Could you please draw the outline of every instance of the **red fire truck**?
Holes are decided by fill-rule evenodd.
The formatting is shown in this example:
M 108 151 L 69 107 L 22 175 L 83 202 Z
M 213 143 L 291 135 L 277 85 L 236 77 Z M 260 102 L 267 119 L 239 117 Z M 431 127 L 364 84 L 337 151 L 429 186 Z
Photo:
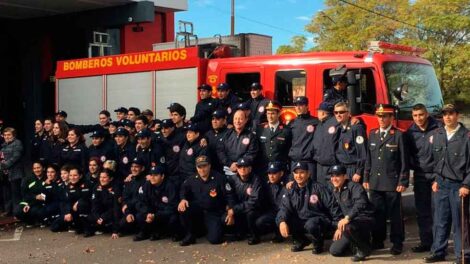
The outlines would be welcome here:
M 248 100 L 250 83 L 259 82 L 263 85 L 264 96 L 278 100 L 284 107 L 283 119 L 290 120 L 296 117 L 292 107 L 293 97 L 304 95 L 310 99 L 310 111 L 315 115 L 315 109 L 323 99 L 324 90 L 331 87 L 331 76 L 335 74 L 346 74 L 349 83 L 347 91 L 352 113 L 364 120 L 369 129 L 378 124 L 373 115 L 375 105 L 381 103 L 390 103 L 399 106 L 400 110 L 397 114 L 397 125 L 405 130 L 411 122 L 411 107 L 417 103 L 423 103 L 432 114 L 437 114 L 444 103 L 438 81 L 431 63 L 418 55 L 422 50 L 417 48 L 380 42 L 372 42 L 368 51 L 334 52 L 318 52 L 284 55 L 207 59 L 201 58 L 197 47 L 82 59 L 58 62 L 56 77 L 56 107 L 69 113 L 71 123 L 86 123 L 95 122 L 97 113 L 103 109 L 113 110 L 120 106 L 133 106 L 152 109 L 158 118 L 165 118 L 169 115 L 166 107 L 173 102 L 179 102 L 187 107 L 189 117 L 193 114 L 195 104 L 198 100 L 196 87 L 204 82 L 215 88 L 219 83 L 227 82 L 237 96 Z M 383 52 L 390 49 L 391 53 Z

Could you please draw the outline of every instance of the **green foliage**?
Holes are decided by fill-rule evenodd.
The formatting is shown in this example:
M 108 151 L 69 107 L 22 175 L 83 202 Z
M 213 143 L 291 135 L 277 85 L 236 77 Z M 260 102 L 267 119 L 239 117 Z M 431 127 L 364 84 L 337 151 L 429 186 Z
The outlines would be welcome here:
M 347 0 L 348 2 L 395 19 L 389 19 L 337 0 L 325 0 L 325 10 L 319 12 L 312 18 L 312 22 L 306 26 L 306 30 L 313 35 L 315 45 L 314 50 L 337 51 L 356 50 L 367 50 L 367 42 L 371 40 L 380 40 L 395 43 L 422 47 L 428 50 L 422 55 L 433 63 L 445 100 L 449 102 L 460 101 L 470 104 L 470 68 L 468 64 L 470 60 L 470 0 L 418 0 L 414 1 L 404 0 Z M 300 46 L 294 39 L 291 45 L 285 45 L 278 48 L 278 53 L 291 53 L 304 51 L 305 42 Z

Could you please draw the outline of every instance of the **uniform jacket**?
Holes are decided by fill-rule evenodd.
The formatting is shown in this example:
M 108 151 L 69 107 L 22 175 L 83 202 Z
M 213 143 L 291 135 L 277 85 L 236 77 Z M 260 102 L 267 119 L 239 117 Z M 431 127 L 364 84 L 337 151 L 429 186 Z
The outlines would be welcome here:
M 357 219 L 369 218 L 369 219 L 373 217 L 373 208 L 371 204 L 368 199 L 367 193 L 360 183 L 356 183 L 346 179 L 345 183 L 343 185 L 340 189 L 335 188 L 333 192 L 334 197 L 339 205 L 343 215 L 349 217 L 350 221 L 353 221 Z
M 290 122 L 287 126 L 291 129 L 292 135 L 292 146 L 289 151 L 289 156 L 292 161 L 313 161 L 313 140 L 316 127 L 319 123 L 318 119 L 310 115 L 310 113 L 306 113 L 297 116 L 297 118 Z
M 271 101 L 267 99 L 263 96 L 261 95 L 254 99 L 252 98 L 248 101 L 250 106 L 251 114 L 251 118 L 252 122 L 251 127 L 255 128 L 256 129 L 260 123 L 265 122 L 266 118 L 265 109 L 266 105 Z
M 83 179 L 74 184 L 68 183 L 65 187 L 65 195 L 60 203 L 60 207 L 62 215 L 71 214 L 73 206 L 78 201 L 78 206 L 81 210 L 83 212 L 89 211 L 91 206 L 92 188 L 91 184 L 87 181 Z
M 202 133 L 204 133 L 209 130 L 211 129 L 211 115 L 213 111 L 217 109 L 217 99 L 215 99 L 211 97 L 207 98 L 199 101 L 196 105 L 195 112 L 194 116 L 189 120 L 194 123 L 198 123 L 201 127 Z
M 331 166 L 337 163 L 335 155 L 335 148 L 337 145 L 339 133 L 338 132 L 338 123 L 333 116 L 329 116 L 324 120 L 319 122 L 316 128 L 313 138 L 313 142 L 314 154 L 313 159 L 318 163 L 322 165 L 326 165 Z
M 115 152 L 116 152 L 115 156 L 117 157 L 117 172 L 118 178 L 120 181 L 122 180 L 130 174 L 130 169 L 132 160 L 135 158 L 136 152 L 136 147 L 133 143 L 127 142 L 123 147 L 117 146 L 116 147 Z
M 217 154 L 223 152 L 223 140 L 224 140 L 228 130 L 226 126 L 216 131 L 216 130 L 213 129 L 209 130 L 205 135 L 206 140 L 207 138 L 208 144 L 208 153 L 210 156 L 212 162 L 212 166 L 213 170 L 221 172 L 223 168 L 223 166 L 219 157 Z
M 21 187 L 21 194 L 23 198 L 21 203 L 19 204 L 24 206 L 28 205 L 31 206 L 40 205 L 44 205 L 45 201 L 37 200 L 36 197 L 37 195 L 46 193 L 45 186 L 45 177 L 43 176 L 40 178 L 34 175 L 30 175 L 32 176 L 27 177 L 22 180 Z
M 200 147 L 200 136 L 199 138 L 190 143 L 189 141 L 186 141 L 183 147 L 180 152 L 178 173 L 181 182 L 193 175 L 196 174 L 196 168 L 195 161 L 198 156 L 203 155 L 207 155 L 207 147 Z
M 234 175 L 228 176 L 228 180 L 233 190 L 236 201 L 232 209 L 233 209 L 235 214 L 242 214 L 257 210 L 260 211 L 266 209 L 262 207 L 265 196 L 265 189 L 264 189 L 261 181 L 257 175 L 251 174 L 247 181 L 243 181 L 238 174 Z
M 260 125 L 256 134 L 259 140 L 259 145 L 261 162 L 266 166 L 268 162 L 278 161 L 287 164 L 288 158 L 288 153 L 290 149 L 292 142 L 292 134 L 290 128 L 280 123 L 274 133 L 270 130 L 269 124 L 265 123 Z
M 121 197 L 121 191 L 117 184 L 111 183 L 106 186 L 99 185 L 94 188 L 92 196 L 91 205 L 91 215 L 93 219 L 103 219 L 105 225 L 112 225 L 113 232 L 117 232 L 118 228 L 121 211 L 119 201 Z
M 258 142 L 255 134 L 245 129 L 238 135 L 234 129 L 229 129 L 223 141 L 223 148 L 219 149 L 218 155 L 223 165 L 228 167 L 242 157 L 252 162 L 254 161 L 258 153 Z
M 181 134 L 176 135 L 173 131 L 169 136 L 165 138 L 161 134 L 158 140 L 160 141 L 164 151 L 166 166 L 166 171 L 165 175 L 172 177 L 177 177 L 178 175 L 179 158 L 181 150 L 187 138 Z
M 365 129 L 362 124 L 357 124 L 353 125 L 349 123 L 345 128 L 341 125 L 338 126 L 338 135 L 339 133 L 338 142 L 336 148 L 336 157 L 339 162 L 345 165 L 350 166 L 354 166 L 356 169 L 355 173 L 362 176 L 364 172 L 364 168 L 367 157 L 367 137 Z
M 175 186 L 169 181 L 166 178 L 161 184 L 157 186 L 152 184 L 148 181 L 144 184 L 142 188 L 142 192 L 139 192 L 137 207 L 137 211 L 141 214 L 145 215 L 149 213 L 159 215 L 163 214 L 166 215 L 177 214 L 178 197 L 179 195 L 177 191 Z
M 60 165 L 62 166 L 66 164 L 72 164 L 79 167 L 82 171 L 87 171 L 89 158 L 88 157 L 88 150 L 84 143 L 78 143 L 73 146 L 67 145 L 63 147 L 61 152 L 60 159 Z
M 123 203 L 121 204 L 126 205 L 127 205 L 127 208 L 124 213 L 126 215 L 133 214 L 133 215 L 137 213 L 137 206 L 139 194 L 142 190 L 142 186 L 144 185 L 146 181 L 145 174 L 141 174 L 132 178 L 133 179 L 129 182 L 125 182 L 124 184 L 122 197 Z

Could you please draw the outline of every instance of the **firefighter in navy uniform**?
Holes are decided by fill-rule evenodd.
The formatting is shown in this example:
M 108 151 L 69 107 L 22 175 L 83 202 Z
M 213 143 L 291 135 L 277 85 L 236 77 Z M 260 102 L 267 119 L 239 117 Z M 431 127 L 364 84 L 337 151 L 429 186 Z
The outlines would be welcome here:
M 115 160 L 115 155 L 114 157 L 115 152 L 112 145 L 107 141 L 105 140 L 105 136 L 104 131 L 100 130 L 96 130 L 90 135 L 92 142 L 88 150 L 89 157 L 96 157 L 102 162 L 106 161 L 107 160 Z
M 375 208 L 375 214 L 376 224 L 375 229 L 372 233 L 372 246 L 376 249 L 384 248 L 384 241 L 386 238 L 386 221 L 390 218 L 390 240 L 393 244 L 390 250 L 391 254 L 398 255 L 402 253 L 404 237 L 404 227 L 402 210 L 401 205 L 401 193 L 405 191 L 409 183 L 409 162 L 408 150 L 405 144 L 404 134 L 392 125 L 394 117 L 395 109 L 394 105 L 387 105 L 379 104 L 376 109 L 376 114 L 379 124 L 379 128 L 371 129 L 368 143 L 369 153 L 365 167 L 363 186 L 369 191 L 370 199 Z
M 326 90 L 323 97 L 323 101 L 327 103 L 332 107 L 338 103 L 341 102 L 347 102 L 347 91 L 346 89 L 348 84 L 347 77 L 345 76 L 334 76 L 333 78 L 332 76 L 332 81 L 333 87 L 330 88 Z
M 201 133 L 203 134 L 211 129 L 211 115 L 213 111 L 217 109 L 217 100 L 212 97 L 212 87 L 206 84 L 202 84 L 198 89 L 200 100 L 196 105 L 194 116 L 190 119 L 191 123 L 198 123 L 201 128 Z
M 226 83 L 221 83 L 217 86 L 218 98 L 218 108 L 223 109 L 228 113 L 227 124 L 231 127 L 232 127 L 233 117 L 235 110 L 240 102 L 240 99 L 231 92 L 230 86 Z
M 352 180 L 354 182 L 358 182 L 362 183 L 363 179 L 365 162 L 367 158 L 367 140 L 366 131 L 364 125 L 360 123 L 352 124 L 348 104 L 345 102 L 340 102 L 335 105 L 334 110 L 334 114 L 336 119 L 339 124 L 338 129 L 338 140 L 337 147 L 335 152 L 337 160 L 346 167 L 348 179 Z
M 180 243 L 181 246 L 187 246 L 195 243 L 197 235 L 202 235 L 205 229 L 207 241 L 212 244 L 219 244 L 223 242 L 223 233 L 224 225 L 234 225 L 234 213 L 232 208 L 234 203 L 234 199 L 231 186 L 227 181 L 225 176 L 212 170 L 208 156 L 201 156 L 196 159 L 197 174 L 189 178 L 182 184 L 180 192 L 180 202 L 178 206 L 178 210 L 181 215 L 181 219 L 186 235 Z
M 207 155 L 207 148 L 201 146 L 200 129 L 198 123 L 192 123 L 187 126 L 186 139 L 187 139 L 180 152 L 179 161 L 178 171 L 179 181 L 174 182 L 176 187 L 179 188 L 182 182 L 188 178 L 196 173 L 195 161 L 197 157 L 203 155 Z
M 257 164 L 256 172 L 257 171 L 259 175 L 265 175 L 268 163 L 274 161 L 283 162 L 285 170 L 287 167 L 288 155 L 292 142 L 292 134 L 290 129 L 280 122 L 280 118 L 281 107 L 279 103 L 271 101 L 265 106 L 266 112 L 267 122 L 259 126 L 256 135 L 259 138 L 260 160 Z
M 434 224 L 433 228 L 434 240 L 431 249 L 431 255 L 425 258 L 425 263 L 431 263 L 445 260 L 451 226 L 453 230 L 454 252 L 456 259 L 454 263 L 458 264 L 470 262 L 470 256 L 468 230 L 468 215 L 470 187 L 470 131 L 462 124 L 458 122 L 459 118 L 459 111 L 453 104 L 445 104 L 442 109 L 444 127 L 438 128 L 432 136 L 432 146 L 434 163 L 433 170 L 434 181 L 432 185 L 432 189 L 434 193 Z M 461 223 L 462 216 L 465 222 Z M 462 239 L 464 243 L 462 246 Z
M 166 163 L 165 174 L 166 180 L 170 181 L 174 184 L 179 186 L 180 178 L 178 173 L 179 159 L 181 151 L 186 140 L 186 135 L 181 133 L 175 133 L 175 125 L 171 119 L 163 119 L 161 125 L 161 132 L 157 141 L 159 140 L 165 154 L 165 165 Z
M 136 157 L 143 160 L 146 173 L 152 166 L 156 166 L 158 164 L 165 164 L 165 158 L 163 149 L 162 145 L 160 141 L 156 141 L 152 142 L 151 137 L 152 137 L 152 133 L 149 129 L 145 128 L 136 134 L 137 143 L 136 153 Z
M 207 144 L 208 150 L 208 154 L 211 160 L 212 166 L 212 170 L 216 171 L 223 174 L 223 166 L 217 154 L 219 153 L 218 149 L 222 147 L 224 139 L 228 130 L 227 127 L 227 112 L 222 109 L 217 109 L 212 114 L 212 129 L 208 131 L 205 135 L 208 145 Z
M 281 206 L 276 218 L 276 223 L 279 227 L 280 234 L 286 239 L 291 232 L 294 244 L 290 251 L 294 252 L 302 251 L 306 246 L 313 242 L 313 254 L 319 254 L 323 252 L 324 240 L 337 226 L 338 221 L 341 219 L 342 215 L 339 207 L 330 191 L 322 184 L 318 183 L 311 179 L 310 173 L 308 170 L 308 164 L 304 162 L 298 162 L 292 167 L 295 181 L 291 189 L 287 190 L 286 194 L 282 198 Z M 306 234 L 310 234 L 313 238 L 311 242 L 307 239 Z
M 429 115 L 426 108 L 423 104 L 418 104 L 412 107 L 412 115 L 414 123 L 410 126 L 406 132 L 408 142 L 410 158 L 410 169 L 414 171 L 413 188 L 415 199 L 415 203 L 417 222 L 419 230 L 420 244 L 412 248 L 412 252 L 428 252 L 431 247 L 433 239 L 432 228 L 433 224 L 432 211 L 432 194 L 433 172 L 432 146 L 431 141 L 435 130 L 442 126 L 441 123 Z
M 247 102 L 251 111 L 251 116 L 252 124 L 251 126 L 253 127 L 255 131 L 259 124 L 265 122 L 266 118 L 265 112 L 266 108 L 266 106 L 269 102 L 269 100 L 265 98 L 262 94 L 262 88 L 263 88 L 261 84 L 257 82 L 255 82 L 251 84 L 250 88 L 250 92 L 251 98 Z
M 248 245 L 254 245 L 260 243 L 260 233 L 256 226 L 256 222 L 257 220 L 265 209 L 263 202 L 265 197 L 265 191 L 262 183 L 259 177 L 252 172 L 252 161 L 242 158 L 237 161 L 237 174 L 228 176 L 228 181 L 233 189 L 234 195 L 236 199 L 232 208 L 235 216 L 235 233 L 242 239 L 248 232 Z
M 361 184 L 351 181 L 347 176 L 347 169 L 342 165 L 333 165 L 330 170 L 330 180 L 334 188 L 333 195 L 341 210 L 344 217 L 339 221 L 337 228 L 333 237 L 334 241 L 330 247 L 330 253 L 334 256 L 342 256 L 352 245 L 356 252 L 352 258 L 352 262 L 363 261 L 371 252 L 369 241 L 370 241 L 370 229 L 374 224 L 373 208 L 368 199 L 367 194 Z
M 129 132 L 125 128 L 119 127 L 115 133 L 116 148 L 115 149 L 115 156 L 117 160 L 117 167 L 115 179 L 116 181 L 121 182 L 129 175 L 132 160 L 135 158 L 136 152 L 136 148 L 135 144 L 131 143 L 129 139 Z
M 178 103 L 171 103 L 169 107 L 167 107 L 168 111 L 169 109 L 170 117 L 175 125 L 175 129 L 174 133 L 178 135 L 181 134 L 185 137 L 187 124 L 185 118 L 186 120 L 186 111 L 185 107 Z
M 297 162 L 301 161 L 308 164 L 309 171 L 313 173 L 312 177 L 316 180 L 316 169 L 313 160 L 313 141 L 315 129 L 319 122 L 318 119 L 310 115 L 308 108 L 308 98 L 304 96 L 298 96 L 294 101 L 295 109 L 297 113 L 297 117 L 287 125 L 292 131 L 292 144 L 288 155 L 291 161 L 291 169 Z
M 178 198 L 178 191 L 174 185 L 165 178 L 164 168 L 161 164 L 150 169 L 148 180 L 139 191 L 137 206 L 137 214 L 136 218 L 140 229 L 138 233 L 134 238 L 134 241 L 141 241 L 149 238 L 153 241 L 160 239 L 164 234 L 168 234 L 174 236 L 173 240 L 177 240 L 179 236 L 175 235 L 178 233 L 178 216 L 177 212 Z
M 279 243 L 284 240 L 280 233 L 276 225 L 276 216 L 279 211 L 283 195 L 287 192 L 285 186 L 288 181 L 285 168 L 285 162 L 279 162 L 275 161 L 273 162 L 269 162 L 267 170 L 267 179 L 265 185 L 267 205 L 267 209 L 265 213 L 260 216 L 256 221 L 256 227 L 260 234 L 274 233 L 272 237 L 271 242 L 275 243 Z

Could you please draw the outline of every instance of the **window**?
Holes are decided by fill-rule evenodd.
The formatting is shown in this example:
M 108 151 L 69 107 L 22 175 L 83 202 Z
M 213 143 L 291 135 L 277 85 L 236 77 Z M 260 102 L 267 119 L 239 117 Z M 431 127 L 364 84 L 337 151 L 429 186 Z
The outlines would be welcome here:
M 250 93 L 250 86 L 255 82 L 260 82 L 260 73 L 256 72 L 252 73 L 233 73 L 227 74 L 226 79 L 226 83 L 228 83 L 230 87 L 232 92 L 238 97 L 245 101 L 251 98 Z
M 290 70 L 288 71 L 282 71 L 276 72 L 275 81 L 275 99 L 283 106 L 292 106 L 294 98 L 306 95 L 306 74 L 305 70 Z

